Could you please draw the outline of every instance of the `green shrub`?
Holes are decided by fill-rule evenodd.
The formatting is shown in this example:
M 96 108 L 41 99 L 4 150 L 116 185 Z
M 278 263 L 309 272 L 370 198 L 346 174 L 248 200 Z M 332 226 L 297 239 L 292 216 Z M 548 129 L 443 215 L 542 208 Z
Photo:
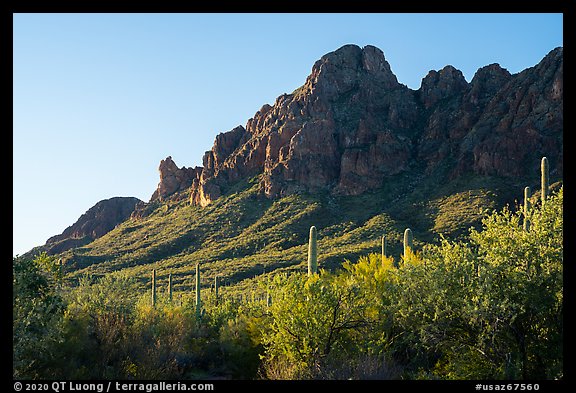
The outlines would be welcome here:
M 60 326 L 64 308 L 63 301 L 56 287 L 56 282 L 58 278 L 59 265 L 55 258 L 43 253 L 33 260 L 18 258 L 13 258 L 13 377 L 20 379 L 49 378 L 53 376 L 53 365 L 56 353 L 55 348 L 60 340 Z

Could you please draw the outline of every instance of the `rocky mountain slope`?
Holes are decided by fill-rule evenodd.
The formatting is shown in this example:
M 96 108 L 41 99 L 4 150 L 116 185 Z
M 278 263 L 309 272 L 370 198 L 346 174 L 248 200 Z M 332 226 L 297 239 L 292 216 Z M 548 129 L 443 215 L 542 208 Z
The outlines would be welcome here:
M 130 197 L 115 197 L 100 201 L 83 214 L 75 223 L 65 229 L 61 234 L 53 236 L 46 241 L 45 245 L 40 247 L 37 251 L 45 251 L 51 255 L 61 253 L 67 250 L 85 245 L 107 233 L 118 225 L 129 218 L 138 203 L 143 203 L 138 198 Z
M 423 79 L 420 89 L 414 91 L 398 82 L 381 50 L 372 46 L 347 45 L 324 56 L 315 63 L 304 85 L 292 93 L 279 96 L 273 106 L 265 105 L 245 124 L 217 136 L 212 149 L 204 154 L 203 167 L 178 169 L 186 176 L 164 176 L 161 163 L 161 181 L 151 200 L 165 198 L 176 191 L 190 187 L 191 203 L 205 206 L 225 193 L 232 183 L 256 175 L 261 175 L 260 191 L 268 197 L 278 197 L 301 191 L 329 190 L 333 194 L 358 195 L 368 190 L 380 187 L 393 175 L 419 169 L 427 176 L 434 174 L 451 180 L 464 174 L 522 177 L 535 175 L 535 167 L 528 165 L 544 155 L 548 156 L 558 176 L 562 176 L 563 86 L 563 49 L 553 49 L 538 65 L 513 75 L 495 63 L 478 70 L 469 84 L 460 71 L 449 65 L 438 71 L 431 71 Z
M 541 156 L 549 157 L 551 183 L 563 179 L 563 48 L 553 49 L 539 64 L 513 75 L 495 63 L 479 69 L 469 84 L 452 65 L 427 73 L 417 91 L 398 83 L 380 48 L 347 45 L 318 59 L 303 86 L 279 97 L 273 105 L 264 105 L 245 125 L 217 135 L 212 149 L 204 154 L 202 168 L 178 167 L 169 156 L 159 164 L 160 183 L 148 202 L 131 201 L 132 207 L 109 226 L 79 224 L 46 244 L 62 257 L 71 281 L 85 274 L 97 276 L 119 272 L 139 278 L 140 291 L 147 286 L 150 269 L 157 269 L 159 284 L 171 273 L 176 287 L 185 290 L 192 286 L 195 264 L 201 261 L 203 285 L 209 286 L 215 276 L 238 289 L 273 271 L 286 271 L 304 268 L 309 227 L 317 226 L 320 268 L 335 268 L 347 259 L 380 250 L 380 237 L 386 233 L 390 255 L 399 255 L 403 230 L 409 226 L 413 231 L 416 248 L 438 239 L 438 235 L 457 236 L 479 221 L 486 212 L 521 200 L 525 185 L 538 191 Z

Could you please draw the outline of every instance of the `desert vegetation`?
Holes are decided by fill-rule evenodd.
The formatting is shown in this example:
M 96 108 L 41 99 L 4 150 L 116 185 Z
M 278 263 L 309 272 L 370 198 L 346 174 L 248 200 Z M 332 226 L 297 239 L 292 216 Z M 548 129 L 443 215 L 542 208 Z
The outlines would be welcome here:
M 151 265 L 140 265 L 100 275 L 78 271 L 67 275 L 59 258 L 42 253 L 33 259 L 17 258 L 13 259 L 13 374 L 15 378 L 49 379 L 128 378 L 144 379 L 207 378 L 246 379 L 557 379 L 563 377 L 563 187 L 549 191 L 548 178 L 542 179 L 544 192 L 531 194 L 527 189 L 520 204 L 484 214 L 479 226 L 454 239 L 440 235 L 437 241 L 422 241 L 414 231 L 406 230 L 397 248 L 389 246 L 402 232 L 387 232 L 384 215 L 367 227 L 377 233 L 372 251 L 341 259 L 337 266 L 329 269 L 321 254 L 338 253 L 326 247 L 331 232 L 308 228 L 311 241 L 296 247 L 298 240 L 278 236 L 277 243 L 256 245 L 269 251 L 257 257 L 270 259 L 261 266 L 273 267 L 281 244 L 294 242 L 291 252 L 297 251 L 304 267 L 308 248 L 310 269 L 272 269 L 231 288 L 215 272 L 221 265 L 154 265 L 154 280 Z M 237 222 L 213 224 L 227 234 L 242 229 L 243 215 L 256 214 L 256 209 L 239 214 Z M 277 228 L 251 227 L 249 231 L 271 231 L 297 223 L 303 216 L 277 217 Z M 364 237 L 367 230 L 348 229 L 348 237 Z M 220 250 L 223 258 L 233 252 L 251 253 L 230 247 Z M 116 228 L 130 238 L 130 227 Z

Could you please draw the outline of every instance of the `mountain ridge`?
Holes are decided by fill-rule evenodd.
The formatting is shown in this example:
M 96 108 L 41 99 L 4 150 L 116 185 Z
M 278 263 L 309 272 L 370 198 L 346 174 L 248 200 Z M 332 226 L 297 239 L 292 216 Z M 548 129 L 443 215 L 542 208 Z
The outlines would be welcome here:
M 495 63 L 480 68 L 468 84 L 460 71 L 449 65 L 438 71 L 432 70 L 424 77 L 419 90 L 412 90 L 398 82 L 381 50 L 372 46 L 346 45 L 324 56 L 315 63 L 305 83 L 293 93 L 279 96 L 273 105 L 264 104 L 246 124 L 217 135 L 212 149 L 204 154 L 203 166 L 194 168 L 190 196 L 191 203 L 205 206 L 220 196 L 230 183 L 258 174 L 263 174 L 260 191 L 269 198 L 303 190 L 313 192 L 323 188 L 338 193 L 356 195 L 382 184 L 382 178 L 405 171 L 411 159 L 425 161 L 428 173 L 432 172 L 445 160 L 455 161 L 448 175 L 453 178 L 469 172 L 507 176 L 526 176 L 526 165 L 511 163 L 508 159 L 526 163 L 538 156 L 548 155 L 560 176 L 562 172 L 562 150 L 554 147 L 557 138 L 562 138 L 562 88 L 563 74 L 562 47 L 552 50 L 539 64 L 513 75 Z M 520 138 L 527 140 L 526 148 L 522 149 L 514 140 Z
M 195 262 L 203 262 L 203 286 L 216 275 L 236 286 L 246 285 L 252 278 L 277 270 L 291 270 L 303 267 L 309 226 L 318 227 L 320 267 L 335 268 L 344 260 L 377 250 L 382 232 L 388 236 L 390 252 L 399 252 L 403 228 L 412 227 L 417 247 L 442 235 L 457 236 L 479 222 L 485 213 L 519 199 L 525 185 L 537 191 L 541 156 L 549 157 L 551 182 L 561 181 L 563 152 L 562 93 L 563 71 L 562 48 L 553 49 L 539 64 L 513 75 L 495 63 L 479 68 L 469 84 L 452 65 L 426 74 L 418 91 L 399 84 L 379 48 L 348 45 L 318 59 L 304 85 L 289 94 L 280 95 L 273 105 L 264 104 L 246 124 L 217 135 L 212 149 L 204 154 L 203 167 L 178 167 L 169 155 L 159 166 L 160 180 L 149 201 L 138 201 L 129 217 L 98 238 L 59 252 L 72 281 L 86 273 L 97 276 L 121 271 L 138 277 L 144 286 L 150 269 L 171 270 L 176 287 L 189 288 Z

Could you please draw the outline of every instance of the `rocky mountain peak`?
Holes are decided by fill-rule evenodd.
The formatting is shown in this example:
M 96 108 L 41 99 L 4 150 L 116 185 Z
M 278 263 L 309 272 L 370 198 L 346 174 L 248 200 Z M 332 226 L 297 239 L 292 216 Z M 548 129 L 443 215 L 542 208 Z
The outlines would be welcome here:
M 426 108 L 430 108 L 441 100 L 460 94 L 467 90 L 469 86 L 464 77 L 461 71 L 449 65 L 439 71 L 431 70 L 426 77 L 422 79 L 420 91 L 421 93 L 421 99 Z
M 350 44 L 342 47 L 321 57 L 314 65 L 311 73 L 304 86 L 304 90 L 318 97 L 330 100 L 336 99 L 358 87 L 368 77 L 381 88 L 392 89 L 399 86 L 396 76 L 392 72 L 381 50 L 373 46 L 367 46 L 363 48 Z
M 496 92 L 502 88 L 512 77 L 509 72 L 498 64 L 491 64 L 477 70 L 470 84 L 471 90 L 469 99 L 471 103 L 478 104 L 492 98 Z
M 450 179 L 469 172 L 502 176 L 520 176 L 528 174 L 524 163 L 533 161 L 544 155 L 557 162 L 554 167 L 561 171 L 562 143 L 562 48 L 555 49 L 537 65 L 514 75 L 495 63 L 479 69 L 469 84 L 461 72 L 450 64 L 438 71 L 430 71 L 422 80 L 421 88 L 415 91 L 398 82 L 381 50 L 373 46 L 346 45 L 316 60 L 305 83 L 291 94 L 281 94 L 272 105 L 264 104 L 246 124 L 218 135 L 211 150 L 205 153 L 202 168 L 177 168 L 169 157 L 159 166 L 161 181 L 152 199 L 164 199 L 176 192 L 190 188 L 190 203 L 204 206 L 222 195 L 230 185 L 242 179 L 259 175 L 261 193 L 271 198 L 296 192 L 324 190 L 335 194 L 356 195 L 381 186 L 392 176 L 413 169 L 415 161 L 424 166 L 428 175 L 442 169 Z

